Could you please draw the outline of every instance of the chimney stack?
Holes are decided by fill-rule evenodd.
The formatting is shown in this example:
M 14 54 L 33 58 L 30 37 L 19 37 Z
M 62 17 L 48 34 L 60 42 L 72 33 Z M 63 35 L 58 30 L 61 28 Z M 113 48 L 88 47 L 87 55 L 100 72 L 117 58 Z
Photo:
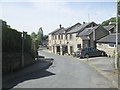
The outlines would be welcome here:
M 62 27 L 61 23 L 60 26 L 59 24 L 60 28 Z
M 85 22 L 82 23 L 85 24 Z

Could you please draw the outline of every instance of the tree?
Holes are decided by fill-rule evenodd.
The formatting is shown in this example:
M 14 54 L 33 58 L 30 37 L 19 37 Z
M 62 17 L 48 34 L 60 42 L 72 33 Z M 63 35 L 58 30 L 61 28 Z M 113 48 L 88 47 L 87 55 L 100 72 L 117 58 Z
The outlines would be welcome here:
M 113 17 L 107 20 L 102 22 L 103 27 L 104 26 L 109 25 L 110 22 L 116 22 L 116 17 Z M 120 23 L 120 16 L 118 19 L 118 23 Z
M 102 24 L 103 26 L 108 25 L 109 25 L 110 22 L 116 22 L 116 17 L 113 17 L 109 19 L 102 22 Z M 120 0 L 118 2 L 118 14 L 120 15 Z M 118 23 L 120 23 L 120 17 L 118 19 Z
M 33 40 L 37 38 L 37 36 L 35 32 L 32 32 L 31 35 L 31 37 Z
M 37 37 L 38 43 L 42 45 L 43 33 L 42 27 L 41 26 L 38 32 Z
M 43 40 L 46 40 L 48 37 L 48 35 L 44 35 L 43 38 Z

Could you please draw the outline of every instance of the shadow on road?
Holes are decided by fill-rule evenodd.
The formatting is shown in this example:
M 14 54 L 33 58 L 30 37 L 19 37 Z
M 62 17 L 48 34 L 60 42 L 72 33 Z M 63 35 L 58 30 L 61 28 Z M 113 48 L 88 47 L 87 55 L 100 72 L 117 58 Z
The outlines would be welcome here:
M 42 78 L 47 77 L 52 75 L 56 75 L 55 74 L 45 70 L 38 70 L 40 71 L 36 71 L 25 75 L 18 77 L 20 78 L 15 78 L 11 80 L 4 83 L 3 83 L 2 87 L 3 85 L 3 89 L 1 90 L 6 90 L 11 89 L 18 84 L 19 84 L 25 81 L 29 80 Z

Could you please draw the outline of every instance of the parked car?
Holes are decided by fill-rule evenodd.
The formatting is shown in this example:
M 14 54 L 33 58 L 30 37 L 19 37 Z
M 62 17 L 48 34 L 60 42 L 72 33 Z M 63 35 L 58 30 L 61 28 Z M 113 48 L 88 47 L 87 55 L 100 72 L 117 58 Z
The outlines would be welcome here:
M 90 58 L 89 57 L 102 56 L 106 56 L 106 53 L 104 51 L 93 48 L 89 47 L 87 48 L 85 48 L 77 50 L 74 54 L 74 56 L 82 58 L 88 58 L 86 57 Z
M 93 48 L 89 47 L 90 48 L 84 48 L 80 50 L 80 58 L 82 58 L 87 57 L 85 58 L 89 57 L 102 56 L 106 56 L 106 53 L 104 51 L 96 49 L 97 48 Z
M 75 57 L 79 57 L 80 55 L 80 50 L 76 50 L 78 51 L 74 52 L 73 56 Z

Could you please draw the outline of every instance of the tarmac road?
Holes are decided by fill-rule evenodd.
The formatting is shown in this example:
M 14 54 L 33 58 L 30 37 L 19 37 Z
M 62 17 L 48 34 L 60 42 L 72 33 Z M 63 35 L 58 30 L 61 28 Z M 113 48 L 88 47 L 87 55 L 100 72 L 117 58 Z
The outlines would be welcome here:
M 68 56 L 64 56 L 58 55 L 51 53 L 49 53 L 43 50 L 39 51 L 39 54 L 42 55 L 44 55 L 46 57 L 55 59 L 53 64 L 50 68 L 45 71 L 39 71 L 35 73 L 31 74 L 32 79 L 27 80 L 16 85 L 14 88 L 113 88 L 113 86 L 111 82 L 106 78 L 100 74 L 98 72 L 88 65 L 83 63 L 83 62 L 73 57 Z M 29 76 L 25 76 L 23 77 L 27 77 Z

